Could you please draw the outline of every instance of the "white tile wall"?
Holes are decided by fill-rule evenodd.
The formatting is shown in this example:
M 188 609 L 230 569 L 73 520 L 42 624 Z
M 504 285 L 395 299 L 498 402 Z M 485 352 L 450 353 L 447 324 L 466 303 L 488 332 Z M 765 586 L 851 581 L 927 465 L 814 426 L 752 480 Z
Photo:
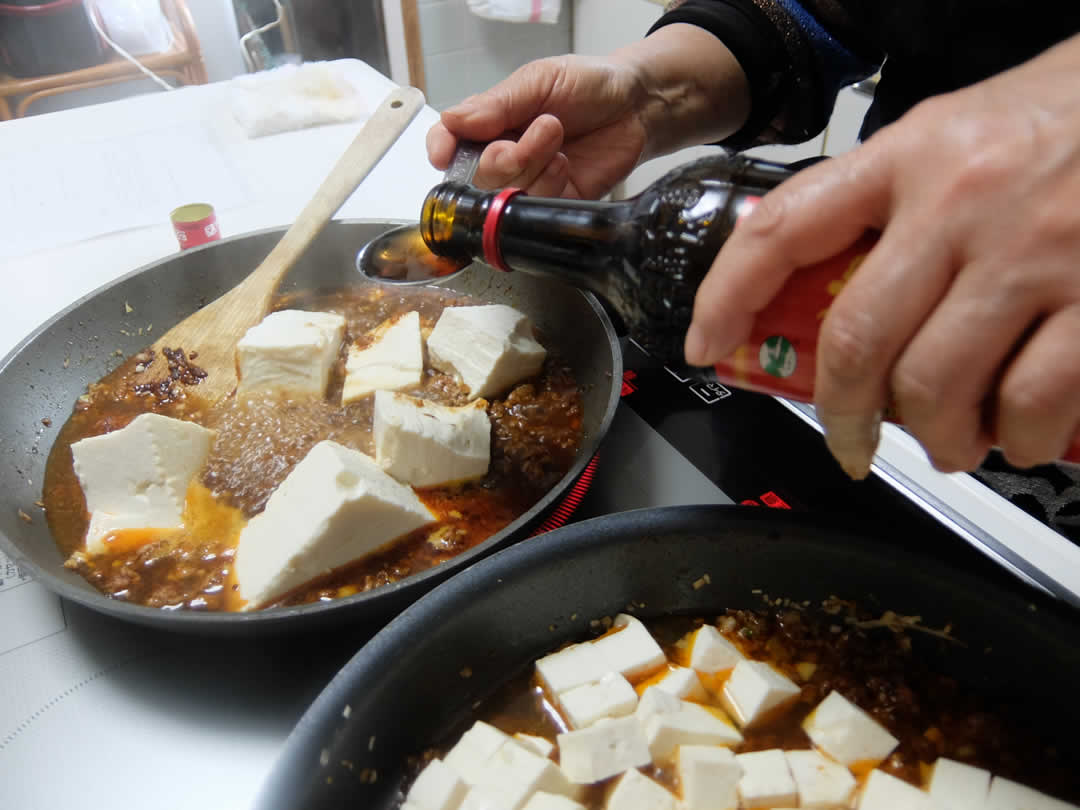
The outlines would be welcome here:
M 418 7 L 429 105 L 441 110 L 472 94 L 487 89 L 527 62 L 546 56 L 564 54 L 571 51 L 571 3 L 565 1 L 557 24 L 506 23 L 482 19 L 468 11 L 465 0 L 421 0 Z

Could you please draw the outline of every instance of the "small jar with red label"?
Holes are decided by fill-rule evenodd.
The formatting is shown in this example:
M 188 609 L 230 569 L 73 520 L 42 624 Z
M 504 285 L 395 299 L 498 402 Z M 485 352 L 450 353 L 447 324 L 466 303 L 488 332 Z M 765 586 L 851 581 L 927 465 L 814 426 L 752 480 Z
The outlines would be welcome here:
M 213 207 L 205 203 L 193 203 L 176 208 L 171 212 L 170 217 L 179 246 L 183 250 L 199 246 L 217 240 L 221 238 L 220 230 Z

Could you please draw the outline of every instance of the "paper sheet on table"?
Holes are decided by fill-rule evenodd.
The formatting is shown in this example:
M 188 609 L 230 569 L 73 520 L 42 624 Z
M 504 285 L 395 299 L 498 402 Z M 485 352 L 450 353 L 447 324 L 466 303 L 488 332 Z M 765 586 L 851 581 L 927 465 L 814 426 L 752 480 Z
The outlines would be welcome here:
M 0 258 L 9 258 L 118 231 L 168 223 L 171 210 L 186 203 L 209 202 L 218 212 L 245 204 L 251 195 L 242 177 L 232 169 L 222 149 L 202 127 L 167 130 L 148 130 L 122 137 L 95 141 L 75 141 L 61 146 L 53 144 L 34 153 L 0 154 L 0 176 L 6 189 L 0 196 Z

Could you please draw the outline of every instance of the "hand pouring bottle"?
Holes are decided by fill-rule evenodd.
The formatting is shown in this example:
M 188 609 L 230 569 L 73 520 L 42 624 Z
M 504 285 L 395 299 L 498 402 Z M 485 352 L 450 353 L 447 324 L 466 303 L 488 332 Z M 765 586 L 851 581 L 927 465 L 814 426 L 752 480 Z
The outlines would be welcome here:
M 489 193 L 464 184 L 443 183 L 429 192 L 422 209 L 420 228 L 425 243 L 435 254 L 460 259 L 481 259 L 493 267 L 555 277 L 598 294 L 618 313 L 630 334 L 646 351 L 666 361 L 682 365 L 684 338 L 690 323 L 695 292 L 723 244 L 741 218 L 748 214 L 760 197 L 795 173 L 792 166 L 722 154 L 677 167 L 632 199 L 606 202 L 531 197 L 513 188 Z M 847 250 L 827 261 L 795 271 L 771 303 L 756 316 L 749 340 L 712 369 L 694 370 L 697 376 L 738 387 L 807 402 L 812 401 L 819 330 L 828 308 L 876 241 L 876 235 L 868 234 Z M 1066 457 L 1080 462 L 1080 441 L 1074 441 Z

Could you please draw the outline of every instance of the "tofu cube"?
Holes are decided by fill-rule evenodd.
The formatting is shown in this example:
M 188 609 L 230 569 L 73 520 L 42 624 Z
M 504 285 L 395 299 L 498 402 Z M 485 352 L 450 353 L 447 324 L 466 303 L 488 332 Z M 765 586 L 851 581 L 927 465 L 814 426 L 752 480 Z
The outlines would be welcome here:
M 477 776 L 477 780 L 468 792 L 488 800 L 494 800 L 502 810 L 520 810 L 535 792 L 541 791 L 573 797 L 578 794 L 579 788 L 570 782 L 559 767 L 549 759 L 527 749 L 509 738 L 490 756 Z
M 318 576 L 373 551 L 436 519 L 411 489 L 388 476 L 369 456 L 328 440 L 317 443 L 270 496 L 263 512 L 251 519 L 239 536 L 234 566 L 241 595 L 247 602 L 245 609 L 252 609 Z
M 800 687 L 765 662 L 745 660 L 737 662 L 721 693 L 721 699 L 724 707 L 740 727 L 747 727 L 760 720 L 771 711 L 790 701 L 801 693 Z
M 590 784 L 648 764 L 651 760 L 648 745 L 641 727 L 633 715 L 620 718 L 600 721 L 588 728 L 562 733 L 557 736 L 561 767 L 569 779 L 576 784 Z
M 532 323 L 526 315 L 506 305 L 491 305 L 445 308 L 428 338 L 429 360 L 435 368 L 457 376 L 468 389 L 471 396 L 488 398 L 504 393 L 517 382 L 539 373 L 547 352 L 535 339 Z
M 467 785 L 475 785 L 482 777 L 488 760 L 510 739 L 508 735 L 493 726 L 482 721 L 477 721 L 462 736 L 444 757 L 444 762 L 456 772 Z
M 787 806 L 792 807 L 797 806 L 798 798 L 796 785 L 788 766 L 784 753 L 780 748 L 736 755 L 735 759 L 742 769 L 743 773 L 738 783 L 738 792 L 742 808 L 771 808 Z
M 565 796 L 541 791 L 537 791 L 524 805 L 523 810 L 586 810 L 585 806 Z
M 609 672 L 598 681 L 588 684 L 584 684 L 559 694 L 558 698 L 559 706 L 570 727 L 574 729 L 585 728 L 604 718 L 613 718 L 628 715 L 634 711 L 638 702 L 637 694 L 626 678 L 616 672 Z
M 236 345 L 236 362 L 239 379 L 237 393 L 245 394 L 258 389 L 276 389 L 321 396 L 325 394 L 331 370 L 338 357 L 344 334 L 345 318 L 339 314 L 291 310 L 282 310 L 268 315 L 258 324 L 247 331 Z
M 415 806 L 419 810 L 458 810 L 469 788 L 453 769 L 439 759 L 433 759 L 416 778 L 406 797 L 406 802 Z
M 876 764 L 884 760 L 898 746 L 898 740 L 873 719 L 870 715 L 843 697 L 840 693 L 833 691 L 804 719 L 803 728 L 815 746 L 833 759 L 848 767 L 858 764 Z
M 111 531 L 122 528 L 181 528 L 186 494 L 192 480 L 203 466 L 212 446 L 216 433 L 197 424 L 152 413 L 138 415 L 124 428 L 101 435 L 85 438 L 71 445 L 75 473 L 82 487 L 91 521 L 86 540 L 86 552 L 98 555 L 106 550 L 105 538 Z
M 550 757 L 555 749 L 555 744 L 546 738 L 541 736 L 527 734 L 518 732 L 512 736 L 516 742 L 526 748 L 533 751 L 543 757 Z
M 1049 796 L 1036 790 L 1007 779 L 995 776 L 991 783 L 985 806 L 988 810 L 1076 810 L 1076 806 L 1064 801 Z
M 577 686 L 598 681 L 610 670 L 591 642 L 572 645 L 537 660 L 535 665 L 538 678 L 542 686 L 554 697 Z
M 651 714 L 636 714 L 642 725 L 652 758 L 658 761 L 669 758 L 678 746 L 695 744 L 729 746 L 742 742 L 742 736 L 719 709 L 677 699 L 679 704 L 677 711 L 663 711 Z M 646 695 L 659 689 L 653 687 Z
M 991 775 L 989 771 L 942 757 L 937 759 L 932 768 L 928 786 L 928 791 L 936 806 L 945 810 L 983 810 L 986 806 L 990 787 Z
M 744 657 L 735 645 L 727 639 L 713 625 L 704 625 L 695 632 L 691 642 L 690 665 L 693 669 L 701 673 L 714 674 L 732 669 Z
M 635 713 L 639 720 L 643 724 L 654 715 L 679 713 L 682 706 L 682 700 L 669 692 L 660 688 L 657 684 L 646 689 L 641 695 Z
M 637 686 L 642 693 L 649 687 L 654 686 L 660 690 L 679 698 L 695 701 L 703 701 L 707 699 L 708 695 L 696 671 L 690 668 L 672 665 L 669 664 L 668 668 L 653 679 Z
M 481 399 L 460 407 L 451 407 L 389 391 L 377 391 L 374 396 L 373 430 L 376 462 L 398 481 L 420 487 L 439 486 L 483 477 L 487 473 L 490 461 L 491 424 L 486 411 L 487 402 Z
M 870 772 L 858 801 L 857 810 L 935 810 L 935 806 L 928 794 L 908 783 L 883 771 L 874 769 Z
M 606 810 L 676 810 L 678 804 L 675 796 L 664 787 L 636 770 L 628 770 L 618 781 L 609 796 L 605 805 Z
M 347 356 L 342 396 L 342 405 L 353 402 L 377 390 L 396 391 L 421 384 L 423 370 L 423 345 L 419 313 L 412 311 L 382 324 L 371 333 L 369 343 L 362 348 L 357 345 L 350 346 Z
M 820 810 L 831 810 L 850 807 L 857 781 L 848 769 L 825 757 L 816 751 L 798 750 L 784 753 L 798 792 L 798 806 L 802 808 L 816 808 Z
M 713 746 L 686 745 L 678 747 L 676 754 L 676 771 L 682 790 L 682 810 L 736 810 L 739 801 L 737 787 L 743 773 L 742 767 L 729 749 Z
M 657 670 L 666 663 L 666 658 L 662 650 L 641 621 L 627 614 L 620 614 L 615 617 L 613 625 L 614 631 L 602 636 L 592 643 L 607 664 L 607 670 L 619 673 L 629 679 L 635 679 Z

